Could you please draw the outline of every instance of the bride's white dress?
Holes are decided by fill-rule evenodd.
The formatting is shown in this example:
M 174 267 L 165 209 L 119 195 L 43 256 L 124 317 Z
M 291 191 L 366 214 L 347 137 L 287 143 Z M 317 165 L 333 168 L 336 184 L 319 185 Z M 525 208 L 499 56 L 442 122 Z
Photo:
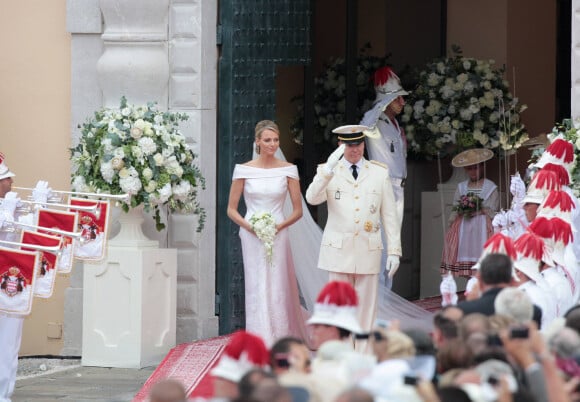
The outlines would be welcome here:
M 263 243 L 252 233 L 240 227 L 239 234 L 241 239 L 244 267 L 245 287 L 246 330 L 262 336 L 267 345 L 271 346 L 279 338 L 290 335 L 307 339 L 304 311 L 301 306 L 288 233 L 288 229 L 284 229 L 276 234 L 271 265 L 267 260 Z M 266 169 L 237 164 L 234 170 L 233 179 L 245 179 L 243 195 L 247 210 L 245 219 L 249 220 L 254 213 L 271 212 L 277 222 L 284 220 L 283 208 L 288 192 L 287 178 L 299 179 L 297 168 L 293 165 L 278 168 Z

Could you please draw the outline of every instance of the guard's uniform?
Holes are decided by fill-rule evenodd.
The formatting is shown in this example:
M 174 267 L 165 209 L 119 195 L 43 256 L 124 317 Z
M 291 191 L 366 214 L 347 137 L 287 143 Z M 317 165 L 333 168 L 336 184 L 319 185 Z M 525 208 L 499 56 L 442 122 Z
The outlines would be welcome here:
M 366 143 L 367 149 L 370 159 L 378 161 L 387 165 L 395 199 L 397 212 L 401 225 L 403 220 L 404 208 L 404 186 L 407 175 L 407 166 L 406 162 L 407 152 L 407 146 L 404 132 L 395 119 L 391 120 L 384 115 L 377 121 L 377 127 L 381 134 L 380 138 L 374 138 L 366 137 Z

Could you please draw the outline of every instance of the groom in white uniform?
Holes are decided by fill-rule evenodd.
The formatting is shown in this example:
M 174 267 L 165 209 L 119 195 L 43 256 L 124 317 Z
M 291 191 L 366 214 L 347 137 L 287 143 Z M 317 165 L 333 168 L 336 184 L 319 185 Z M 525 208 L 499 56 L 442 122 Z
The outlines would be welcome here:
M 355 125 L 339 127 L 332 131 L 337 134 L 340 146 L 329 157 L 327 163 L 319 166 L 315 177 L 306 192 L 305 198 L 312 206 L 327 202 L 328 210 L 328 217 L 322 238 L 318 267 L 329 272 L 329 281 L 346 281 L 354 287 L 360 299 L 359 304 L 358 317 L 363 331 L 370 332 L 375 319 L 377 307 L 378 277 L 381 267 L 381 256 L 383 248 L 381 237 L 381 227 L 385 231 L 388 245 L 386 269 L 390 278 L 398 270 L 401 253 L 400 233 L 401 225 L 395 206 L 395 200 L 387 167 L 381 163 L 364 159 L 364 132 L 368 127 Z
M 20 347 L 24 317 L 20 316 L 13 316 L 0 313 L 0 345 L 2 345 L 0 355 L 0 402 L 10 402 L 10 398 L 13 392 L 15 383 L 18 363 L 18 354 Z M 3 159 L 3 155 L 0 153 L 0 196 L 3 200 L 0 209 L 8 208 L 9 200 L 5 199 L 6 194 L 11 191 L 12 182 L 12 178 L 15 174 L 9 170 Z M 0 210 L 0 228 L 2 227 L 3 211 Z M 7 232 L 0 232 L 0 239 L 5 239 Z M 16 202 L 16 198 L 12 201 Z

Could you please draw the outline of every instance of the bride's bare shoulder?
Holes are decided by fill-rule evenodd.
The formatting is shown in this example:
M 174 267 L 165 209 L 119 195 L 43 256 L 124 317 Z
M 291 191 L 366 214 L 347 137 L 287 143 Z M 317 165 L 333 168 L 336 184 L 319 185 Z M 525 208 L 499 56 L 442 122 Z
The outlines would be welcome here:
M 251 160 L 245 163 L 241 164 L 243 166 L 258 167 L 257 162 L 257 160 L 253 159 L 255 160 Z

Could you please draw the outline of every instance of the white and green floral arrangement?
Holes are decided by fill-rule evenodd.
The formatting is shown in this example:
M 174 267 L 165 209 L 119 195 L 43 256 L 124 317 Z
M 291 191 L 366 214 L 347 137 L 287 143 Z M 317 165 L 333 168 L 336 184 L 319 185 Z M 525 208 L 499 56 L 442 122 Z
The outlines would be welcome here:
M 410 154 L 416 157 L 430 159 L 460 152 L 467 149 L 477 147 L 487 148 L 502 156 L 515 151 L 529 138 L 519 114 L 528 108 L 510 93 L 508 81 L 504 77 L 504 69 L 494 69 L 494 60 L 479 60 L 462 56 L 460 48 L 454 47 L 454 57 L 439 58 L 429 62 L 417 77 L 417 86 L 406 99 L 406 104 L 401 117 L 407 136 Z
M 536 146 L 532 151 L 530 163 L 537 161 L 545 151 L 546 147 L 558 137 L 562 136 L 565 140 L 569 141 L 573 144 L 575 157 L 573 168 L 570 172 L 571 178 L 571 183 L 570 185 L 576 197 L 580 197 L 580 170 L 578 162 L 580 155 L 580 121 L 574 121 L 569 118 L 556 123 L 551 132 L 546 135 L 549 142 L 546 146 Z
M 373 56 L 368 54 L 371 48 L 370 44 L 366 44 L 360 51 L 357 61 L 356 86 L 357 93 L 356 122 L 346 122 L 346 63 L 344 58 L 332 58 L 325 62 L 322 72 L 315 77 L 314 82 L 314 144 L 321 157 L 326 157 L 336 146 L 337 139 L 331 130 L 342 125 L 356 123 L 361 120 L 364 114 L 371 106 L 376 97 L 373 82 L 374 73 L 378 69 L 387 65 L 389 56 Z M 296 104 L 296 113 L 290 128 L 295 142 L 303 145 L 304 127 L 304 101 L 303 96 L 292 98 L 292 102 Z
M 70 149 L 73 172 L 71 176 L 72 189 L 81 192 L 116 194 L 130 194 L 130 201 L 121 205 L 124 211 L 143 205 L 146 212 L 154 212 L 157 230 L 162 230 L 166 226 L 161 222 L 160 207 L 166 205 L 169 211 L 192 213 L 198 216 L 198 233 L 203 229 L 205 218 L 205 210 L 201 207 L 197 198 L 197 190 L 205 188 L 205 180 L 200 170 L 194 163 L 196 156 L 191 150 L 179 128 L 179 123 L 188 119 L 186 114 L 157 110 L 155 102 L 137 106 L 128 104 L 126 98 L 122 96 L 119 109 L 104 108 L 99 110 L 81 126 L 81 135 L 78 145 Z

